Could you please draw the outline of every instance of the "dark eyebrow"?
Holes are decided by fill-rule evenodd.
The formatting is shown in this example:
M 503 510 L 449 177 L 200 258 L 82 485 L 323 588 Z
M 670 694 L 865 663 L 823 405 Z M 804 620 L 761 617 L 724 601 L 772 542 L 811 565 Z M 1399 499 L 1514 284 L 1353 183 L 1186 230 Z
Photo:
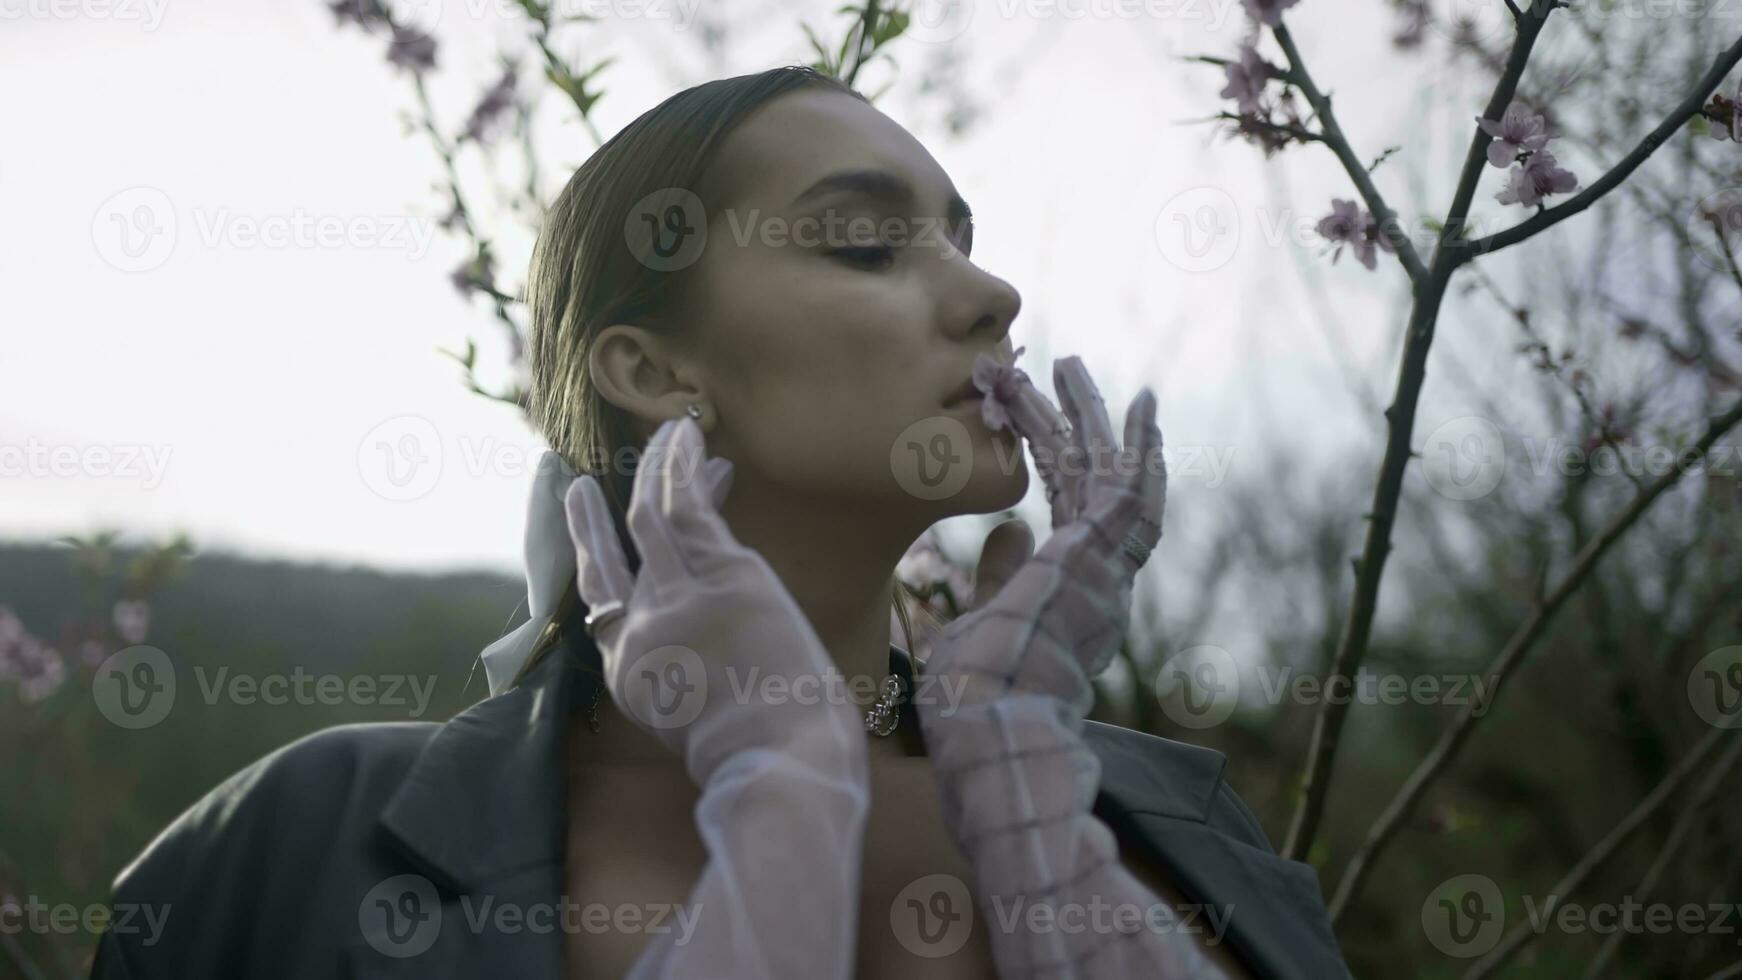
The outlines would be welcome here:
M 911 185 L 903 178 L 882 170 L 864 169 L 837 172 L 821 178 L 793 200 L 792 207 L 831 193 L 853 193 L 894 206 L 910 206 L 916 201 L 916 195 Z M 952 193 L 946 205 L 947 218 L 952 223 L 973 221 L 973 215 L 970 207 L 960 194 Z

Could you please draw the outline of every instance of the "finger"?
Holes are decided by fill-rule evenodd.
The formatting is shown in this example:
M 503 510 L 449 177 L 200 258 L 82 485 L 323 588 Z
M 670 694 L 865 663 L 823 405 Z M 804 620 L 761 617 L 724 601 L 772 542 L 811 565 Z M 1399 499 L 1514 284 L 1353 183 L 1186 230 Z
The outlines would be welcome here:
M 1137 438 L 1141 447 L 1141 454 L 1138 458 L 1137 488 L 1139 496 L 1138 527 L 1133 531 L 1144 544 L 1154 547 L 1163 535 L 1162 523 L 1166 501 L 1167 475 L 1163 453 L 1164 443 L 1162 433 L 1155 421 L 1156 407 L 1155 395 L 1146 387 L 1143 392 L 1150 395 L 1147 406 L 1139 413 L 1140 423 Z
M 671 444 L 677 430 L 676 420 L 664 421 L 650 438 L 637 465 L 628 513 L 628 528 L 642 559 L 642 575 L 650 575 L 655 583 L 666 583 L 690 576 L 675 541 L 675 534 L 664 513 L 668 508 L 665 502 L 670 482 Z
M 576 554 L 578 593 L 589 610 L 599 610 L 614 604 L 627 603 L 633 591 L 634 582 L 606 500 L 596 478 L 591 475 L 583 475 L 572 482 L 565 496 L 565 511 L 570 535 Z
M 673 534 L 672 542 L 679 550 L 685 566 L 693 571 L 701 568 L 707 554 L 736 543 L 712 501 L 714 486 L 705 467 L 707 463 L 703 435 L 697 422 L 687 416 L 678 420 L 667 446 L 669 457 L 665 470 L 668 474 L 661 499 L 663 515 Z
M 1062 405 L 1068 398 L 1072 412 L 1071 419 L 1076 431 L 1075 444 L 1082 449 L 1086 457 L 1082 462 L 1087 472 L 1078 482 L 1085 497 L 1090 487 L 1107 483 L 1115 477 L 1108 463 L 1111 454 L 1119 449 L 1103 398 L 1080 357 L 1070 356 L 1056 361 L 1054 368 L 1055 383 Z
M 1073 499 L 1060 468 L 1060 462 L 1072 448 L 1072 427 L 1068 418 L 1047 399 L 1033 384 L 1031 379 L 1024 373 L 1018 376 L 1017 397 L 1008 404 L 1012 426 L 1020 436 L 1028 441 L 1035 465 L 1046 489 L 1047 500 L 1052 509 L 1053 527 L 1060 527 L 1074 516 L 1068 509 Z
M 723 457 L 711 457 L 704 464 L 704 479 L 710 490 L 710 498 L 716 509 L 723 507 L 730 490 L 735 469 L 731 461 Z
M 996 526 L 988 535 L 976 568 L 973 595 L 969 609 L 978 609 L 989 603 L 1032 556 L 1035 544 L 1034 535 L 1026 522 L 1020 519 L 1011 519 Z
M 1118 465 L 1109 469 L 1108 478 L 1092 487 L 1093 503 L 1089 506 L 1109 533 L 1122 540 L 1127 534 L 1135 534 L 1144 544 L 1152 544 L 1159 524 L 1145 524 L 1142 519 L 1150 514 L 1145 495 L 1146 470 L 1152 465 L 1159 469 L 1159 459 L 1151 460 L 1151 449 L 1158 444 L 1159 431 L 1154 424 L 1156 401 L 1153 392 L 1145 386 L 1135 397 L 1127 410 L 1124 427 L 1125 442 L 1115 459 Z

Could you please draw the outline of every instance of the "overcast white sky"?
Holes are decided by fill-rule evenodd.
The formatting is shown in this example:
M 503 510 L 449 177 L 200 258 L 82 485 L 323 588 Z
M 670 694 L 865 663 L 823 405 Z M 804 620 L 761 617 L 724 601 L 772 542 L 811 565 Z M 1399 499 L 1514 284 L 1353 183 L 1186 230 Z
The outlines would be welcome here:
M 487 310 L 461 300 L 446 280 L 461 247 L 432 227 L 440 212 L 433 153 L 399 123 L 411 90 L 380 57 L 380 41 L 343 30 L 316 0 L 0 1 L 0 125 L 9 138 L 0 152 L 0 435 L 15 469 L 0 478 L 0 538 L 29 538 L 113 527 L 152 536 L 186 528 L 201 546 L 428 571 L 468 565 L 518 572 L 522 510 L 539 441 L 514 412 L 468 393 L 440 348 L 498 336 Z M 1120 410 L 1140 383 L 1155 384 L 1169 447 L 1211 447 L 1236 468 L 1227 479 L 1263 479 L 1265 440 L 1326 451 L 1374 438 L 1380 419 L 1358 415 L 1342 388 L 1345 369 L 1389 395 L 1404 278 L 1395 264 L 1370 274 L 1347 257 L 1332 267 L 1315 239 L 1292 232 L 1326 213 L 1331 196 L 1353 196 L 1330 153 L 1309 146 L 1266 161 L 1254 146 L 1211 139 L 1209 126 L 1179 124 L 1220 110 L 1221 71 L 1177 56 L 1232 52 L 1246 25 L 1234 0 L 1177 1 L 1168 17 L 1044 15 L 1052 6 L 983 0 L 954 48 L 987 115 L 959 142 L 936 126 L 937 103 L 913 98 L 911 83 L 933 47 L 899 43 L 908 83 L 883 104 L 927 143 L 977 210 L 976 257 L 1024 292 L 1015 341 L 1082 355 Z M 1441 209 L 1466 137 L 1440 138 L 1441 122 L 1475 114 L 1481 94 L 1425 59 L 1400 59 L 1390 51 L 1387 5 L 1350 19 L 1347 0 L 1305 0 L 1289 14 L 1298 39 L 1364 155 L 1407 142 L 1406 161 L 1381 169 L 1378 182 L 1402 210 Z M 611 20 L 588 37 L 589 55 L 615 54 L 600 111 L 607 134 L 680 86 L 807 57 L 791 4 L 735 4 L 719 16 L 744 16 L 724 64 L 706 64 L 694 33 L 657 19 Z M 477 0 L 422 6 L 443 42 L 439 108 L 457 121 L 490 78 L 503 21 Z M 412 500 L 385 482 L 373 445 L 419 431 L 442 462 Z M 1237 220 L 1200 271 L 1181 250 L 1177 221 L 1207 203 Z M 573 167 L 592 147 L 579 129 L 546 127 L 547 167 Z M 333 218 L 353 229 L 338 239 L 262 243 L 251 235 Z M 1209 474 L 1175 474 L 1169 521 L 1215 493 Z M 143 454 L 132 475 L 100 475 L 100 451 Z M 76 448 L 84 474 L 67 476 L 35 460 Z M 1318 276 L 1334 317 L 1321 324 L 1302 275 Z M 808 5 L 812 22 L 839 36 L 827 2 Z M 506 257 L 502 278 L 518 285 L 524 253 Z M 1407 180 L 1411 168 L 1437 175 L 1422 188 Z

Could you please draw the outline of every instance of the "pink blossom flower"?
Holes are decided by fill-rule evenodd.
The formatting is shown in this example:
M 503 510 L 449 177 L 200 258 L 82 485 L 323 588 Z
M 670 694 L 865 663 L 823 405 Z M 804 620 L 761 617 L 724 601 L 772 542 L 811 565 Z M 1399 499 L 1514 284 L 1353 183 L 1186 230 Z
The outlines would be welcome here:
M 981 402 L 982 417 L 988 428 L 994 431 L 1012 426 L 1008 405 L 1017 398 L 1023 380 L 1027 378 L 1026 373 L 1015 367 L 1013 362 L 1026 350 L 1025 346 L 1014 349 L 1011 364 L 1004 364 L 989 356 L 983 354 L 976 358 L 972 376 L 973 385 L 984 395 Z
M 1241 44 L 1239 60 L 1226 63 L 1224 69 L 1228 84 L 1218 93 L 1221 97 L 1234 99 L 1241 114 L 1257 113 L 1260 109 L 1259 99 L 1267 80 L 1280 74 L 1279 70 L 1261 57 L 1252 41 L 1248 40 Z
M 499 118 L 513 105 L 516 80 L 515 66 L 509 65 L 497 82 L 488 89 L 473 110 L 459 139 L 482 143 L 493 122 Z
M 1343 246 L 1348 245 L 1365 268 L 1372 270 L 1376 268 L 1376 248 L 1390 253 L 1395 251 L 1395 245 L 1382 233 L 1374 216 L 1352 200 L 1334 199 L 1332 213 L 1319 221 L 1315 229 L 1319 235 L 1336 244 L 1333 254 L 1333 264 L 1339 259 Z
M 112 619 L 117 634 L 127 645 L 143 643 L 149 627 L 151 613 L 150 606 L 143 600 L 123 600 L 116 603 L 112 612 Z
M 399 67 L 409 69 L 415 74 L 421 74 L 424 70 L 434 68 L 436 64 L 436 41 L 430 35 L 418 30 L 394 25 L 386 57 L 389 62 Z
M 1281 25 L 1280 17 L 1283 10 L 1296 4 L 1300 0 L 1241 0 L 1249 16 L 1258 21 L 1273 28 Z
M 333 0 L 328 6 L 339 25 L 351 22 L 362 28 L 367 29 L 390 22 L 390 13 L 376 0 Z
M 1715 93 L 1702 111 L 1708 123 L 1708 134 L 1720 141 L 1732 140 L 1742 144 L 1742 81 L 1739 81 L 1734 99 L 1728 99 L 1724 95 Z
M 462 297 L 469 297 L 475 291 L 493 293 L 496 289 L 494 279 L 495 273 L 493 255 L 487 250 L 463 262 L 450 273 L 450 281 Z
M 1513 163 L 1521 153 L 1533 152 L 1544 148 L 1550 138 L 1542 115 L 1532 113 L 1523 105 L 1514 102 L 1505 112 L 1502 120 L 1496 121 L 1480 118 L 1476 119 L 1480 128 L 1492 138 L 1486 153 L 1491 165 L 1504 169 Z
M 60 687 L 66 675 L 64 663 L 59 653 L 28 632 L 17 615 L 7 607 L 0 607 L 0 680 L 11 680 L 17 683 L 20 698 L 27 704 L 43 700 Z
M 1569 171 L 1559 168 L 1552 152 L 1544 147 L 1532 153 L 1525 163 L 1514 166 L 1508 177 L 1508 185 L 1496 195 L 1496 200 L 1503 204 L 1517 203 L 1527 207 L 1537 206 L 1548 194 L 1569 192 L 1577 187 L 1578 178 Z

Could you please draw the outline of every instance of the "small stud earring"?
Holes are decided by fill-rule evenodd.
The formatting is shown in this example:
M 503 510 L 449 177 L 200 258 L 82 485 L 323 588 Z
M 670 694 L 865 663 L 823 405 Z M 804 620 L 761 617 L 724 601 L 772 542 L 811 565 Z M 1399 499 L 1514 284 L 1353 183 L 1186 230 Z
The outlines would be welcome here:
M 691 403 L 686 408 L 686 414 L 691 418 L 699 422 L 702 418 L 703 414 L 702 410 L 696 403 Z

